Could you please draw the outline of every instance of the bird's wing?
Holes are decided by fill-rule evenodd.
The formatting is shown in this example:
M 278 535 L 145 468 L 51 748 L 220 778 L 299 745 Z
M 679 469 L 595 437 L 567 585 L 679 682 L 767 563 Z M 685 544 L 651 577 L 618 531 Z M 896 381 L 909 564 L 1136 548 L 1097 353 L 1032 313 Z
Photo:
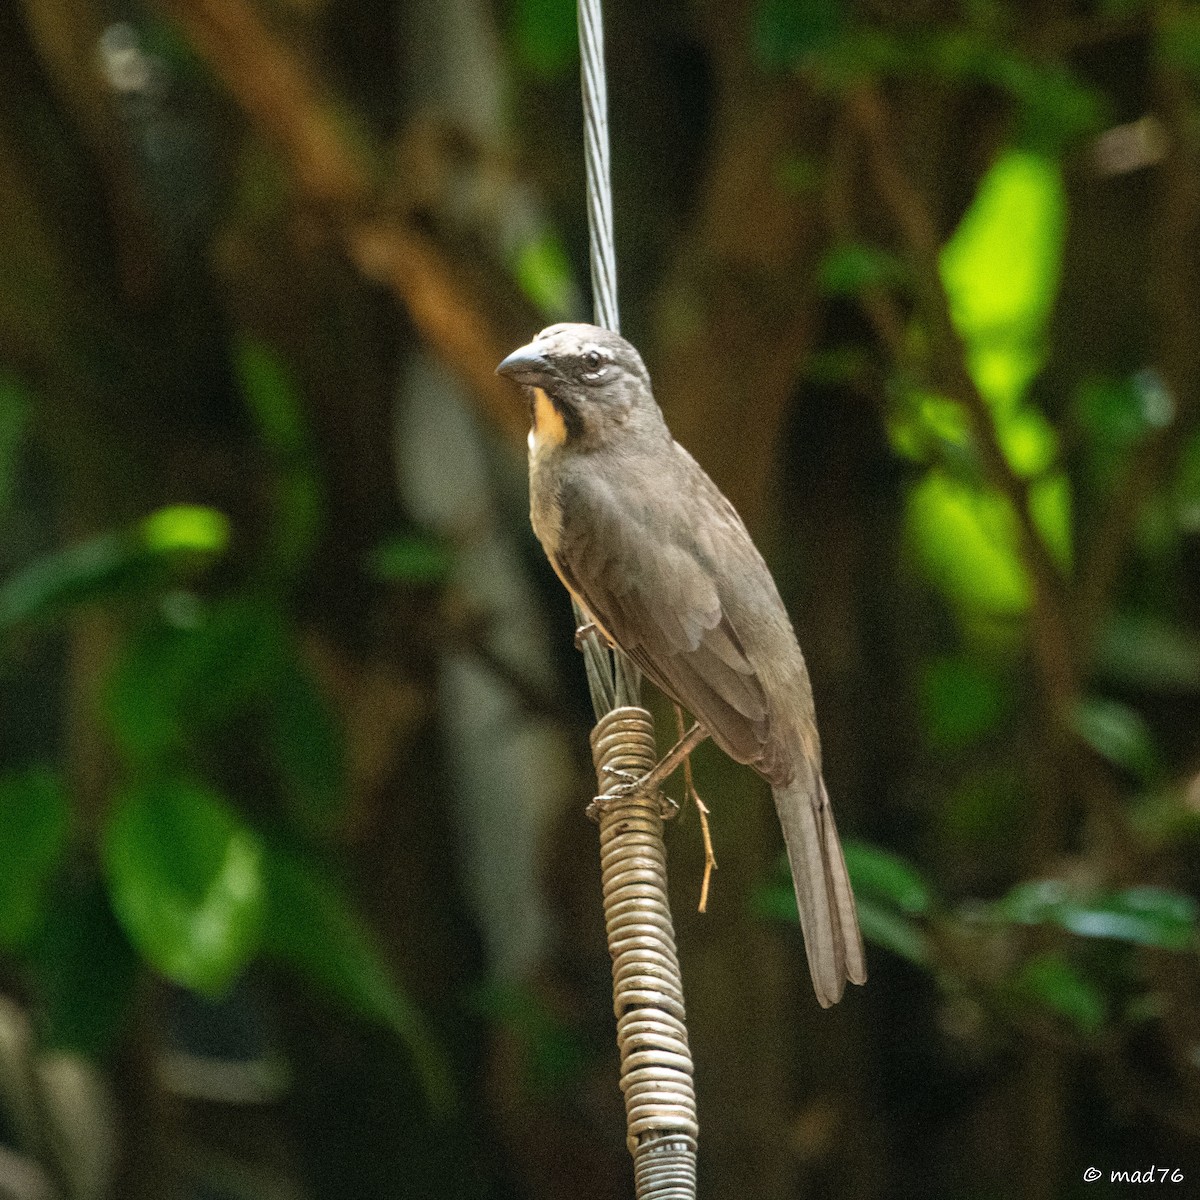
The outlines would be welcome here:
M 677 521 L 672 523 L 660 504 L 652 506 L 639 494 L 621 493 L 598 472 L 563 488 L 561 533 L 553 555 L 559 574 L 605 631 L 661 689 L 691 712 L 726 752 L 741 762 L 753 764 L 769 776 L 784 766 L 777 759 L 764 690 L 720 601 L 717 583 L 708 564 L 722 549 L 711 540 L 746 535 L 743 527 L 730 528 L 725 512 L 713 509 L 707 495 L 685 496 L 671 489 L 667 503 L 679 505 Z M 696 530 L 708 543 L 699 545 Z

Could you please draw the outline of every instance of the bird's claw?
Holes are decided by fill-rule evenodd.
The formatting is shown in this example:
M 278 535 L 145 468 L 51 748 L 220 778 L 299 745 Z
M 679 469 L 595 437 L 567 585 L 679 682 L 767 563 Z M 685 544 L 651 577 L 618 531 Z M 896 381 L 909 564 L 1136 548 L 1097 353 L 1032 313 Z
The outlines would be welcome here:
M 642 787 L 645 778 L 644 774 L 605 764 L 601 769 L 601 773 L 617 781 L 610 785 L 601 795 L 594 797 L 586 812 L 591 819 L 598 821 L 600 816 L 615 803 L 638 794 Z M 658 790 L 657 795 L 660 808 L 660 817 L 664 820 L 671 819 L 679 813 L 680 805 Z

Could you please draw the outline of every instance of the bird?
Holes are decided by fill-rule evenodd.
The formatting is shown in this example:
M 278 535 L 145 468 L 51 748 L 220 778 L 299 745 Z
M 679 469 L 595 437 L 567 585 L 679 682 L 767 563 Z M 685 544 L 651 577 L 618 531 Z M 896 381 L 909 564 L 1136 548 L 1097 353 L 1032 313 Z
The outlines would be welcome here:
M 531 524 L 555 572 L 600 634 L 626 654 L 667 697 L 689 711 L 726 755 L 757 770 L 770 784 L 784 836 L 814 990 L 823 1008 L 841 999 L 846 981 L 865 983 L 866 965 L 855 901 L 822 773 L 821 752 L 808 669 L 774 579 L 735 508 L 686 449 L 674 440 L 653 394 L 650 376 L 636 348 L 617 333 L 594 325 L 558 322 L 501 361 L 496 373 L 521 385 L 529 404 L 531 425 L 528 437 Z

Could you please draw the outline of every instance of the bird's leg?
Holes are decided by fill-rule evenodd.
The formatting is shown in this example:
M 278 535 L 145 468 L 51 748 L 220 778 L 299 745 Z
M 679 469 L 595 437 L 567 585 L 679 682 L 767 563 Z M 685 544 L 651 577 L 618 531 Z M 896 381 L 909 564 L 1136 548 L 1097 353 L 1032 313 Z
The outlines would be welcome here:
M 688 756 L 709 734 L 697 721 L 652 769 L 640 776 L 621 768 L 605 767 L 603 773 L 621 780 L 593 800 L 588 813 L 600 810 L 609 802 L 635 795 L 650 795 L 656 792 L 664 781 L 681 765 Z M 672 810 L 677 811 L 679 806 L 672 802 Z

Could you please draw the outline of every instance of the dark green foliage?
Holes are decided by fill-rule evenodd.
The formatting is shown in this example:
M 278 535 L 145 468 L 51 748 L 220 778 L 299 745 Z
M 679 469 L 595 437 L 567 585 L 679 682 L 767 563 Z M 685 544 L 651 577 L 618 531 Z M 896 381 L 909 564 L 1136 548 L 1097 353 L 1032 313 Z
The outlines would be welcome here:
M 60 780 L 48 769 L 38 768 L 0 778 L 0 945 L 7 949 L 21 946 L 39 927 L 43 919 L 49 883 L 59 864 L 66 846 L 70 817 L 68 796 Z
M 445 1115 L 459 1102 L 448 1061 L 422 1014 L 398 987 L 370 931 L 344 894 L 321 869 L 297 854 L 269 844 L 264 864 L 267 900 L 263 945 L 267 954 L 363 1016 L 393 1031 L 410 1053 L 429 1102 L 440 1115 Z

